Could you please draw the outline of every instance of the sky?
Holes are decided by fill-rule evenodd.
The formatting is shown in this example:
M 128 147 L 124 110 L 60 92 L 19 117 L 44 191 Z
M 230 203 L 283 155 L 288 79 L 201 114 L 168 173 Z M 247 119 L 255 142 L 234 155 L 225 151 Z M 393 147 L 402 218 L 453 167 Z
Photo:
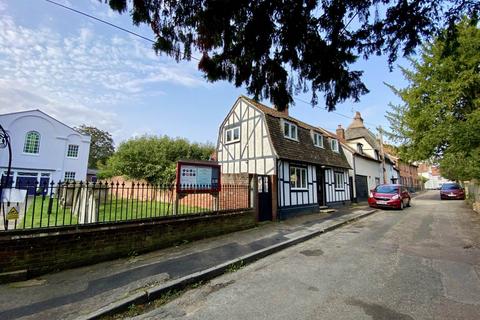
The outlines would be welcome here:
M 196 60 L 178 62 L 164 55 L 156 55 L 150 42 L 139 38 L 42 0 L 0 0 L 0 113 L 34 109 L 40 109 L 70 126 L 91 125 L 111 133 L 117 146 L 121 141 L 145 134 L 187 138 L 191 141 L 216 143 L 219 126 L 238 97 L 243 94 L 247 95 L 246 91 L 227 82 L 208 83 L 198 69 Z M 373 132 L 378 125 L 388 128 L 388 121 L 384 118 L 389 104 L 401 102 L 383 82 L 389 83 L 400 89 L 407 85 L 397 65 L 390 73 L 385 57 L 372 57 L 367 60 L 359 60 L 353 68 L 364 71 L 363 79 L 370 92 L 357 103 L 351 100 L 337 106 L 336 113 L 327 112 L 321 103 L 315 107 L 301 101 L 310 101 L 310 93 L 301 94 L 295 97 L 297 103 L 289 108 L 290 115 L 302 121 L 334 131 L 338 125 L 348 126 L 356 111 L 360 111 L 367 125 Z M 97 0 L 56 0 L 61 3 L 153 39 L 154 35 L 148 26 L 134 27 L 129 15 L 115 13 L 104 3 Z M 397 64 L 405 67 L 409 65 L 405 59 L 398 59 Z M 270 106 L 269 100 L 262 102 Z

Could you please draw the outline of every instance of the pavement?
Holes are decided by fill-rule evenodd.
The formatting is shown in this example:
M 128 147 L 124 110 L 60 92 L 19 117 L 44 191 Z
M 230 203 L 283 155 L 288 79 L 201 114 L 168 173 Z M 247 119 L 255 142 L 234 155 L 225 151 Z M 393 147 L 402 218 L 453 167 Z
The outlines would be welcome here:
M 124 309 L 133 303 L 145 302 L 173 289 L 181 288 L 198 281 L 212 279 L 237 265 L 251 262 L 312 238 L 369 215 L 375 211 L 364 205 L 345 207 L 332 214 L 321 213 L 302 216 L 279 222 L 264 223 L 255 228 L 157 251 L 146 254 L 63 271 L 22 282 L 0 285 L 0 319 L 92 319 Z
M 412 207 L 404 210 L 381 210 L 365 218 L 271 255 L 248 265 L 234 272 L 225 274 L 186 292 L 169 302 L 160 306 L 141 310 L 141 314 L 135 315 L 131 312 L 122 316 L 136 320 L 165 319 L 187 320 L 196 319 L 222 320 L 265 319 L 279 320 L 318 319 L 342 319 L 407 320 L 480 319 L 480 215 L 469 208 L 464 201 L 440 201 L 438 191 L 430 191 L 412 200 Z

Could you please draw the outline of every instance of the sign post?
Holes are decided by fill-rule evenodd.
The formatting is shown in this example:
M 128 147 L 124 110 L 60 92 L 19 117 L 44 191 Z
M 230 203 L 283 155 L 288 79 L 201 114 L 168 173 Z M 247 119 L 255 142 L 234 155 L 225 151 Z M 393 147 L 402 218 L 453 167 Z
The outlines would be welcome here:
M 220 166 L 217 162 L 207 161 L 185 160 L 181 160 L 177 162 L 176 189 L 176 193 L 174 209 L 174 214 L 178 213 L 179 200 L 188 195 L 188 194 L 209 193 L 214 197 L 213 208 L 216 212 L 219 208 L 219 193 L 221 189 L 221 173 Z

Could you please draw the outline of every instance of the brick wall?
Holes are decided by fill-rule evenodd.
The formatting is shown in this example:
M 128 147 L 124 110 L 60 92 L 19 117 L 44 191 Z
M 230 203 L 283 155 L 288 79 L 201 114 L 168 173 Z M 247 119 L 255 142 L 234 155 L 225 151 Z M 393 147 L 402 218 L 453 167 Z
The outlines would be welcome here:
M 136 181 L 132 180 L 128 180 L 120 176 L 107 180 L 110 187 L 112 182 L 114 185 L 111 191 L 120 198 L 131 200 L 131 199 L 145 201 L 158 201 L 173 204 L 176 197 L 176 193 L 174 189 L 170 190 L 163 190 L 149 184 L 142 180 Z M 222 180 L 222 188 L 219 194 L 219 204 L 218 209 L 223 210 L 247 208 L 250 207 L 249 194 L 249 174 L 223 174 L 221 178 Z M 193 194 L 189 193 L 182 197 L 179 202 L 179 206 L 186 206 L 195 207 L 213 210 L 215 207 L 215 198 L 212 194 L 204 193 L 197 193 Z
M 219 235 L 253 227 L 255 223 L 255 213 L 250 210 L 213 215 L 199 216 L 189 216 L 173 219 L 164 218 L 149 221 L 120 223 L 85 226 L 55 228 L 44 230 L 21 230 L 4 232 L 0 233 L 0 273 L 26 269 L 30 278 L 44 273 L 95 263 L 129 255 L 134 252 L 140 253 L 167 247 L 186 240 L 190 241 Z

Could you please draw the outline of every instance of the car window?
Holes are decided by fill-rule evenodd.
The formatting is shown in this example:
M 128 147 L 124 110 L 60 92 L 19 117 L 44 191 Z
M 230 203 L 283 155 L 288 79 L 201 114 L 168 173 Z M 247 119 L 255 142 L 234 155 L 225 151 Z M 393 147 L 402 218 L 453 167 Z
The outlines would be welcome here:
M 444 190 L 455 190 L 460 189 L 460 186 L 457 184 L 443 184 L 441 189 Z
M 399 187 L 397 186 L 380 185 L 376 187 L 375 191 L 379 193 L 398 193 Z

